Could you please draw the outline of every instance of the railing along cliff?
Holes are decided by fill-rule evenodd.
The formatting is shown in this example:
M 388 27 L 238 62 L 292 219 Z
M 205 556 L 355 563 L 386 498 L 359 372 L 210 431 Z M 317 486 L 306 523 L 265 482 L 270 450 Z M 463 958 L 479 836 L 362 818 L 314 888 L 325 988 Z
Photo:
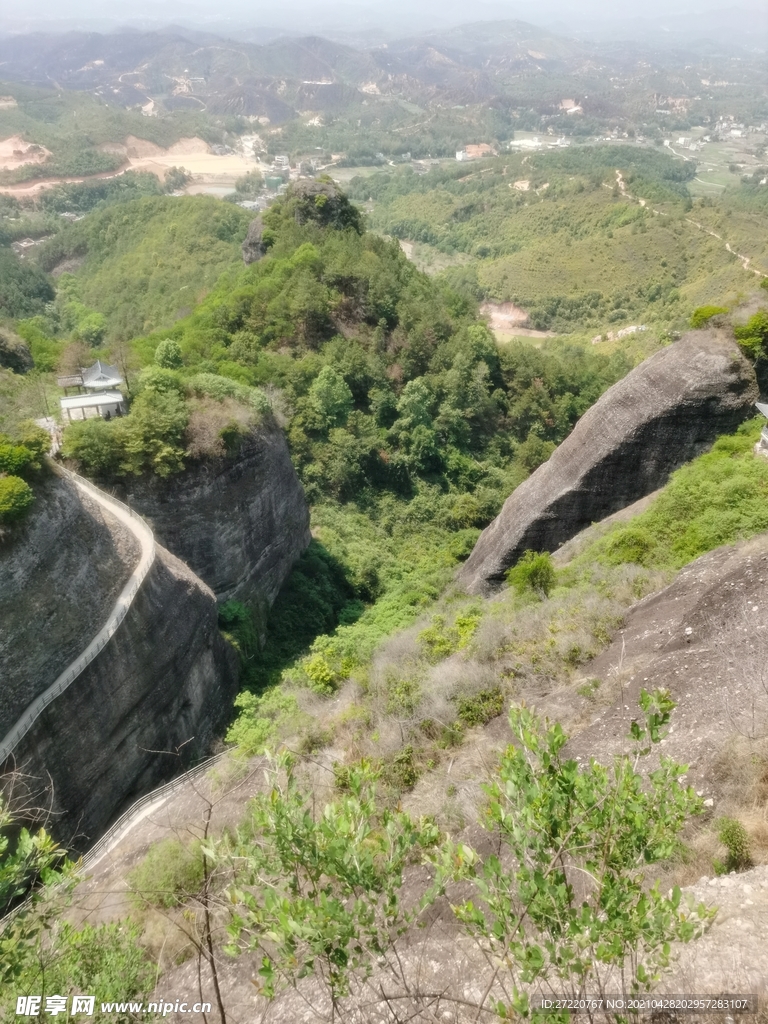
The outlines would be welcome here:
M 114 634 L 130 608 L 134 598 L 154 561 L 156 549 L 153 533 L 145 521 L 127 505 L 104 492 L 88 481 L 63 467 L 56 466 L 55 470 L 72 481 L 79 490 L 93 499 L 123 523 L 138 538 L 141 548 L 141 556 L 128 581 L 118 597 L 107 621 L 88 646 L 57 678 L 46 690 L 33 700 L 13 727 L 0 742 L 0 765 L 2 765 L 28 731 L 45 708 L 57 698 L 84 670 L 106 645 Z
M 171 795 L 191 780 L 205 773 L 230 753 L 226 750 L 206 759 L 180 775 L 140 797 L 119 817 L 90 849 L 83 856 L 81 863 L 81 870 L 92 870 L 95 866 L 131 829 L 148 815 L 152 809 L 159 809 Z

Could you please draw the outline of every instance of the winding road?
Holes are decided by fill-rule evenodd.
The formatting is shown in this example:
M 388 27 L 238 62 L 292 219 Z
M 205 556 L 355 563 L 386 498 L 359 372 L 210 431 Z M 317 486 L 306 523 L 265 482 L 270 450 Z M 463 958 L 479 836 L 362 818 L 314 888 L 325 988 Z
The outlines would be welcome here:
M 4 763 L 46 707 L 71 685 L 106 645 L 114 634 L 125 617 L 140 587 L 155 559 L 156 549 L 153 533 L 147 524 L 128 506 L 110 496 L 88 481 L 61 467 L 56 467 L 56 471 L 70 480 L 81 493 L 94 500 L 106 511 L 117 519 L 134 534 L 140 544 L 141 556 L 131 575 L 118 597 L 104 625 L 81 654 L 65 668 L 55 681 L 28 706 L 14 726 L 0 741 L 0 766 Z

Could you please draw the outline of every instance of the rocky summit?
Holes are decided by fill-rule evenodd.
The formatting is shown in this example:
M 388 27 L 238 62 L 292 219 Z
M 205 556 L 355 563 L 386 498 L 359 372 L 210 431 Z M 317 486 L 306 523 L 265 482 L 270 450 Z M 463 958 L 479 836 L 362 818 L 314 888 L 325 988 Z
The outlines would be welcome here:
M 672 345 L 651 356 L 612 388 L 580 419 L 572 433 L 538 469 L 513 492 L 494 521 L 482 533 L 457 579 L 469 593 L 488 592 L 503 581 L 505 573 L 527 549 L 552 551 L 589 524 L 628 505 L 661 485 L 675 469 L 702 452 L 719 434 L 732 430 L 748 415 L 759 393 L 753 368 L 724 331 L 693 331 Z

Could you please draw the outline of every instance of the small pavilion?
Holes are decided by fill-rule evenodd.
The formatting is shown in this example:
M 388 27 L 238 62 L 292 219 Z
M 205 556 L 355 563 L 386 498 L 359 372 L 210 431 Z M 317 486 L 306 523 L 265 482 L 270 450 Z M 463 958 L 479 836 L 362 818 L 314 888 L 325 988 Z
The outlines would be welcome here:
M 98 417 L 109 419 L 115 416 L 122 416 L 127 410 L 124 396 L 117 388 L 124 382 L 116 368 L 97 360 L 93 366 L 81 369 L 80 373 L 57 378 L 57 384 L 65 390 L 65 396 L 60 401 L 62 419 L 64 423 Z M 76 388 L 77 392 L 72 395 L 67 394 L 70 388 Z

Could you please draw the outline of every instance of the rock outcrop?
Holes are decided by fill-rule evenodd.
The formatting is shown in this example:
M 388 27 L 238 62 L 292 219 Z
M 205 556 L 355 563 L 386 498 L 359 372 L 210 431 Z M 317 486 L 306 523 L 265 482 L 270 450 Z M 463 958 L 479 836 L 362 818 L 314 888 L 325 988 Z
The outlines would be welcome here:
M 605 393 L 583 416 L 572 432 L 545 463 L 513 492 L 492 524 L 483 532 L 457 579 L 471 593 L 485 592 L 502 583 L 506 571 L 526 549 L 552 551 L 585 527 L 651 492 L 665 482 L 671 472 L 706 449 L 719 434 L 732 431 L 750 412 L 758 394 L 755 371 L 726 332 L 713 330 L 692 332 L 674 344 L 653 355 Z
M 129 479 L 120 496 L 151 524 L 157 540 L 190 566 L 211 588 L 220 600 L 235 598 L 252 602 L 262 619 L 295 562 L 310 542 L 309 514 L 303 490 L 291 462 L 284 434 L 271 419 L 249 433 L 235 457 L 193 464 L 181 475 L 166 478 L 150 477 Z
M 0 367 L 4 367 L 21 374 L 25 373 L 33 367 L 33 360 L 29 348 L 23 340 L 7 327 L 0 327 Z
M 263 234 L 264 228 L 262 216 L 260 215 L 250 222 L 246 237 L 242 244 L 242 249 L 243 261 L 247 265 L 257 262 L 267 254 L 268 247 L 263 240 Z
M 347 198 L 341 189 L 331 180 L 304 180 L 293 183 L 286 192 L 285 200 L 299 224 L 312 223 L 341 230 L 351 228 L 360 233 L 363 229 L 360 212 Z M 246 265 L 256 262 L 265 256 L 269 247 L 264 238 L 264 219 L 260 214 L 251 222 L 242 247 L 243 259 Z
M 586 758 L 592 755 L 605 764 L 625 748 L 629 720 L 634 716 L 641 690 L 668 689 L 676 703 L 672 729 L 658 749 L 691 766 L 691 783 L 717 798 L 722 779 L 714 769 L 725 744 L 734 736 L 762 737 L 768 729 L 768 697 L 763 676 L 768 655 L 768 604 L 764 601 L 768 567 L 768 533 L 751 539 L 707 553 L 683 568 L 669 586 L 633 605 L 626 614 L 624 627 L 608 648 L 582 668 L 584 677 L 603 681 L 599 694 L 614 699 L 568 743 L 569 752 Z
M 216 597 L 181 561 L 160 548 L 128 614 L 108 644 L 75 681 L 45 709 L 15 749 L 5 769 L 20 768 L 34 805 L 51 808 L 50 830 L 70 849 L 85 850 L 134 799 L 186 768 L 209 750 L 211 741 L 229 713 L 237 687 L 237 656 L 218 631 Z

